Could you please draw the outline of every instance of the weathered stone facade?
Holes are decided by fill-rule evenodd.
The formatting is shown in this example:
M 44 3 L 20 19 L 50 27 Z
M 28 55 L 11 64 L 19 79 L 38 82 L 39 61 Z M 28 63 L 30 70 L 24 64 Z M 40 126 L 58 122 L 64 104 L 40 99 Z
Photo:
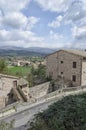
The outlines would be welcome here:
M 82 77 L 81 81 L 81 85 L 86 85 L 86 60 L 83 60 L 82 65 L 82 74 L 81 79 Z
M 46 82 L 46 83 L 41 84 L 30 88 L 30 93 L 31 97 L 36 99 L 40 98 L 44 96 L 48 93 L 48 89 L 49 89 L 50 82 Z
M 6 105 L 13 103 L 15 101 L 19 101 L 17 100 L 24 101 L 28 101 L 29 99 L 29 88 L 28 83 L 25 79 L 21 78 L 20 78 L 13 76 L 8 75 L 0 74 L 0 100 L 1 98 L 0 103 L 0 108 Z
M 63 79 L 63 77 L 68 80 L 71 80 L 74 86 L 76 86 L 85 85 L 86 83 L 86 61 L 84 60 L 83 60 L 85 56 L 86 52 L 83 52 L 83 50 L 81 55 L 81 50 L 79 54 L 79 51 L 74 52 L 65 50 L 60 50 L 56 52 L 47 56 L 46 58 L 47 62 L 47 76 L 50 76 L 51 75 L 53 79 L 57 79 L 58 76 L 61 76 Z
M 6 107 L 5 106 L 5 97 L 4 96 L 0 96 L 0 108 Z

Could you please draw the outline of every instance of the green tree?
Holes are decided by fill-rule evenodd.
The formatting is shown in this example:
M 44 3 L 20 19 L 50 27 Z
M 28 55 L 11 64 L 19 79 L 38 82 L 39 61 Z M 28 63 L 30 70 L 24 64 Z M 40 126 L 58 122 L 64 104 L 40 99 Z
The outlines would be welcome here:
M 46 75 L 46 70 L 45 66 L 40 64 L 36 70 L 34 67 L 32 67 L 31 72 L 33 79 L 33 85 L 37 85 L 38 84 L 46 81 L 47 80 Z
M 45 66 L 40 64 L 38 67 L 38 77 L 39 77 L 43 79 L 47 78 L 46 77 L 46 70 Z
M 62 100 L 57 102 L 50 106 L 49 107 L 49 108 L 42 113 L 39 113 L 35 118 L 32 124 L 32 128 L 34 128 L 31 130 L 86 130 L 86 93 L 83 93 L 83 94 L 72 96 L 68 96 L 63 99 Z
M 33 76 L 30 72 L 27 76 L 27 79 L 29 83 L 29 87 L 32 87 L 33 85 Z
M 9 123 L 7 123 L 3 121 L 0 122 L 0 130 L 13 130 L 13 125 L 14 127 L 15 120 L 14 119 Z
M 5 61 L 2 59 L 0 59 L 0 72 L 2 72 L 6 71 L 6 66 L 7 68 Z

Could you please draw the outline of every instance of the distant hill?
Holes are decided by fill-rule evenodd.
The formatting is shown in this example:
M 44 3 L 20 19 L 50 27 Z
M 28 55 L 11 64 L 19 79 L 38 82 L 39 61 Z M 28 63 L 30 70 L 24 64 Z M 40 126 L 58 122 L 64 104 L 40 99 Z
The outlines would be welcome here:
M 21 50 L 25 48 L 13 46 L 0 46 L 0 50 Z
M 30 47 L 25 49 L 32 52 L 34 52 L 46 54 L 52 53 L 57 50 L 55 49 L 48 48 L 36 47 Z
M 16 55 L 23 56 L 27 56 L 31 55 L 29 56 L 34 55 L 44 56 L 51 53 L 52 53 L 56 51 L 56 49 L 45 48 L 39 47 L 33 47 L 25 48 L 21 47 L 9 46 L 0 46 L 0 56 L 18 56 Z

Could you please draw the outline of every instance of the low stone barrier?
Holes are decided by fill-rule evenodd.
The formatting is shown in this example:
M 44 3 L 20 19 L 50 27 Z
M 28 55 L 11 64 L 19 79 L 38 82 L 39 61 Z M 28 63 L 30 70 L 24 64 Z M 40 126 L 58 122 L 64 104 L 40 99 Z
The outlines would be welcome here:
M 85 89 L 86 89 L 86 86 L 80 86 L 78 87 L 72 87 L 60 89 L 56 91 L 50 93 L 39 99 L 40 100 L 44 99 L 45 98 L 49 98 L 54 96 L 59 95 L 63 93 L 64 96 L 64 92 L 66 95 L 66 92 L 75 92 L 81 90 L 81 91 Z
M 23 110 L 28 109 L 33 106 L 34 107 L 36 106 L 34 105 L 41 104 L 43 102 L 45 102 L 49 100 L 56 99 L 56 97 L 58 101 L 59 100 L 65 97 L 65 96 L 78 94 L 84 92 L 86 92 L 86 86 L 80 86 L 78 87 L 72 87 L 68 88 L 60 89 L 51 93 L 50 93 L 38 98 L 32 102 L 31 101 L 26 103 L 21 103 L 17 102 L 8 106 L 5 108 L 1 110 L 0 111 L 0 117 L 6 116 L 16 112 L 17 111 L 18 112 Z
M 6 116 L 10 114 L 15 113 L 15 109 L 10 109 L 6 111 L 0 113 L 0 118 Z
M 16 108 L 13 106 L 12 108 L 11 106 L 8 110 L 7 108 L 1 111 L 0 114 L 0 118 L 11 114 L 16 112 Z
M 37 99 L 46 95 L 48 92 L 50 82 L 47 82 L 33 87 L 31 88 L 30 89 L 30 93 L 32 97 Z
M 18 90 L 22 97 L 25 102 L 29 101 L 28 100 L 26 96 L 20 87 L 18 87 Z

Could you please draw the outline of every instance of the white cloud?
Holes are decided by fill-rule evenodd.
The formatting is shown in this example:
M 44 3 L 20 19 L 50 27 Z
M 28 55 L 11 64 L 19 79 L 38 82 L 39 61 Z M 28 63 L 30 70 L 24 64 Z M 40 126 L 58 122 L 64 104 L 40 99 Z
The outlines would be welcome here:
M 30 31 L 14 30 L 10 31 L 2 30 L 0 30 L 0 40 L 3 40 L 1 41 L 6 40 L 4 41 L 9 40 L 9 41 L 12 40 L 16 41 L 19 40 L 32 41 L 40 41 L 44 39 L 38 37 L 33 33 Z
M 5 12 L 3 13 L 8 12 L 12 11 L 10 12 L 19 11 L 24 8 L 25 8 L 25 6 L 31 1 L 29 0 L 0 0 L 0 9 L 1 9 Z
M 86 11 L 86 0 L 82 0 L 83 4 L 83 9 L 85 9 Z
M 75 24 L 84 17 L 86 16 L 86 12 L 85 14 L 86 10 L 84 10 L 83 6 L 83 2 L 78 0 L 73 2 L 72 2 L 65 14 L 64 13 L 64 18 L 63 19 L 65 23 L 70 23 L 68 24 L 73 23 Z
M 54 20 L 50 23 L 47 25 L 54 28 L 60 27 L 62 23 L 64 25 L 70 24 L 72 28 L 72 30 L 71 28 L 72 32 L 73 42 L 76 42 L 77 45 L 77 41 L 79 43 L 86 43 L 86 1 L 84 0 L 80 0 L 82 1 L 78 0 L 75 1 L 71 0 L 73 1 L 69 3 L 71 3 L 67 10 L 65 11 L 63 17 L 61 17 L 60 21 L 58 16 L 57 18 L 56 16 L 55 20 Z
M 86 0 L 58 0 L 60 1 L 56 0 L 46 0 L 48 1 L 44 0 L 35 0 L 40 6 L 41 7 L 45 10 L 47 10 L 55 12 L 61 12 L 62 14 L 62 16 L 61 17 L 57 16 L 52 22 L 48 24 L 48 26 L 54 28 L 61 27 L 61 25 L 68 26 L 68 24 L 70 24 L 72 28 L 72 34 L 71 39 L 73 38 L 74 45 L 76 42 L 76 46 L 78 46 L 81 42 L 83 46 L 86 44 Z M 56 45 L 57 44 L 59 44 L 59 46 L 64 46 L 64 44 L 68 46 L 71 46 L 73 43 L 70 43 L 66 44 L 68 39 L 65 39 L 65 36 L 63 36 L 57 33 L 55 33 L 51 31 L 50 34 L 50 38 L 52 43 Z
M 85 26 L 86 24 L 86 16 L 80 20 L 80 26 Z
M 28 18 L 21 13 L 19 12 L 11 12 L 13 13 L 8 13 L 4 16 L 1 18 L 1 22 L 4 27 L 7 26 L 12 28 L 16 28 L 14 29 L 18 28 L 22 28 L 27 24 L 28 20 Z
M 49 26 L 54 27 L 55 28 L 60 26 L 62 21 L 63 23 L 61 24 L 77 24 L 77 22 L 83 22 L 83 19 L 85 22 L 86 18 L 86 8 L 84 8 L 84 5 L 86 7 L 86 2 L 83 0 L 80 1 L 80 0 L 73 1 L 73 0 L 72 1 L 70 0 L 69 0 L 70 2 L 71 3 L 66 5 L 66 3 L 65 1 L 65 6 L 66 6 L 68 7 L 66 11 L 65 11 L 63 16 L 61 16 L 61 15 L 56 17 L 55 20 L 53 20 L 50 24 L 49 22 Z
M 62 11 L 62 12 L 68 9 L 68 5 L 69 7 L 70 3 L 72 0 L 33 0 L 35 1 L 45 10 L 49 10 L 55 12 Z
M 47 25 L 50 27 L 55 28 L 60 27 L 61 23 L 61 22 L 63 18 L 60 14 L 59 16 L 55 18 L 56 19 Z
M 29 17 L 28 20 L 27 27 L 26 28 L 27 30 L 31 30 L 38 21 L 39 23 L 40 18 L 38 18 L 31 16 L 33 17 Z
M 76 1 L 70 1 L 70 4 L 67 10 L 65 11 L 63 16 L 57 16 L 52 22 L 48 24 L 48 26 L 54 28 L 61 27 L 61 25 L 65 25 L 70 24 L 72 27 L 72 36 L 71 36 L 73 39 L 73 41 L 76 45 L 77 47 L 79 43 L 86 43 L 86 6 L 84 9 L 84 5 L 85 5 L 86 5 L 86 2 L 84 0 L 80 1 L 78 0 Z M 59 41 L 61 47 L 62 46 L 66 45 L 68 46 L 72 46 L 73 42 L 71 45 L 70 43 L 66 44 L 66 42 L 68 39 L 65 40 L 65 39 L 64 35 L 62 38 L 61 35 L 57 34 L 53 34 L 52 32 L 51 38 L 53 39 L 54 43 L 54 44 Z M 84 4 L 82 3 L 84 2 Z M 66 6 L 68 6 L 67 4 Z M 64 44 L 62 44 L 63 42 Z
M 28 17 L 24 15 L 21 10 L 25 8 L 31 0 L 0 0 L 0 39 L 0 43 L 5 44 L 13 44 L 27 46 L 31 46 L 29 45 L 35 46 L 39 44 L 41 44 L 38 46 L 50 46 L 50 43 L 52 47 L 55 46 L 64 46 L 64 44 L 68 46 L 70 46 L 70 44 L 65 37 L 67 35 L 63 36 L 63 35 L 56 32 L 50 31 L 50 32 L 45 38 L 45 39 L 36 35 L 33 31 L 32 33 L 32 28 L 39 22 L 40 18 L 32 17 L 34 16 Z M 86 0 L 33 0 L 38 3 L 40 7 L 44 10 L 47 10 L 53 12 L 57 12 L 58 16 L 48 24 L 48 26 L 54 28 L 61 27 L 61 25 L 70 24 L 72 27 L 72 35 L 76 42 L 86 42 L 86 4 Z M 49 38 L 49 42 L 48 40 Z M 58 13 L 59 12 L 61 13 Z
M 30 31 L 14 30 L 9 31 L 3 30 L 1 30 L 0 33 L 0 44 L 2 43 L 4 45 L 9 45 L 22 46 L 26 47 L 33 46 L 48 47 L 53 48 L 60 47 L 64 47 L 64 43 L 63 41 L 64 37 L 60 34 L 56 33 L 51 30 L 48 37 L 47 37 L 49 41 L 47 41 L 46 37 L 45 39 L 42 37 L 36 37 L 38 36 Z M 66 42 L 65 45 L 67 46 L 71 46 L 69 45 L 71 44 Z
M 39 18 L 34 17 L 30 16 L 32 17 L 27 17 L 21 13 L 19 12 L 11 12 L 13 13 L 9 13 L 5 16 L 1 17 L 0 22 L 2 27 L 3 26 L 5 27 L 3 28 L 8 27 L 15 29 L 27 29 L 31 30 L 34 26 L 39 20 Z
M 66 37 L 65 39 L 63 35 L 55 32 L 51 30 L 49 33 L 49 35 L 50 36 L 46 37 L 46 46 L 51 48 L 55 48 L 66 47 L 64 46 L 69 47 L 71 46 L 71 43 L 67 42 L 67 41 Z
M 63 35 L 56 33 L 54 33 L 51 29 L 50 34 L 50 39 L 56 41 L 60 39 L 63 39 Z
M 6 44 L 13 43 L 16 45 L 18 45 L 19 42 L 21 46 L 21 43 L 25 43 L 24 44 L 23 46 L 27 46 L 25 45 L 29 46 L 29 44 L 33 43 L 31 44 L 35 43 L 39 43 L 43 42 L 44 39 L 41 37 L 36 36 L 35 34 L 30 31 L 15 30 L 9 31 L 4 30 L 0 30 L 0 43 L 4 44 L 8 43 Z
M 35 25 L 38 21 L 39 22 L 40 19 L 36 17 L 32 16 L 28 17 L 20 11 L 25 8 L 26 8 L 27 4 L 32 0 L 0 0 L 0 44 L 6 45 L 10 45 L 14 44 L 12 45 L 23 46 L 28 46 L 32 44 L 35 45 L 33 44 L 37 44 L 39 43 L 40 45 L 43 40 L 43 38 L 38 36 L 33 32 L 32 31 L 32 27 L 33 29 Z
M 76 42 L 81 42 L 79 43 L 83 42 L 81 43 L 86 43 L 86 26 L 80 27 L 75 26 L 73 29 L 73 35 L 75 39 Z
M 72 34 L 74 41 L 75 44 L 76 42 L 76 46 L 79 46 L 79 43 L 81 43 L 83 44 L 81 45 L 86 44 L 86 8 L 84 8 L 84 5 L 85 4 L 86 6 L 86 2 L 85 2 L 84 1 L 85 0 L 80 1 L 77 1 L 75 4 L 74 2 L 72 6 L 73 6 L 73 8 L 71 7 L 69 10 L 71 11 L 67 11 L 67 15 L 66 13 L 65 18 L 67 18 L 66 21 L 68 20 L 72 22 L 69 22 L 73 25 L 72 28 Z M 83 2 L 84 2 L 84 4 L 83 5 Z

